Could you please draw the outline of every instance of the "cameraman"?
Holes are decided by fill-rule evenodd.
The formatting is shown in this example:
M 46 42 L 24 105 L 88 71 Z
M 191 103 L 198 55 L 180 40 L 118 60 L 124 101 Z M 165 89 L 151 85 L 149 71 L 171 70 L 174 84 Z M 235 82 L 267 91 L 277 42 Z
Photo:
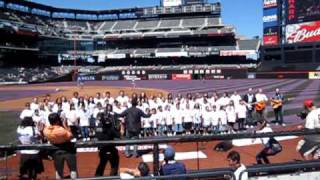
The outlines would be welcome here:
M 104 141 L 113 140 L 117 138 L 120 138 L 120 133 L 118 128 L 117 130 L 116 125 L 115 127 L 116 122 L 115 116 L 112 110 L 112 105 L 108 104 L 107 103 L 106 110 L 106 111 L 97 115 L 97 119 L 99 123 L 96 129 L 96 135 L 99 141 Z M 99 153 L 100 161 L 98 166 L 96 170 L 96 176 L 103 176 L 106 165 L 108 161 L 110 161 L 111 167 L 110 176 L 117 176 L 119 167 L 119 156 L 118 151 L 114 145 L 102 145 L 104 146 L 99 146 Z
M 305 135 L 303 140 L 299 141 L 299 143 L 297 149 L 301 155 L 305 160 L 311 160 L 310 156 L 314 154 L 317 149 L 319 148 L 320 142 L 320 137 L 317 133 L 317 135 Z M 320 114 L 320 109 L 317 109 L 315 105 L 314 104 L 313 100 L 309 99 L 304 101 L 304 105 L 305 109 L 308 113 L 306 117 L 304 128 L 308 130 L 319 129 L 320 127 L 320 120 L 319 122 Z M 303 125 L 299 125 L 301 126 L 298 126 L 298 129 L 303 129 Z

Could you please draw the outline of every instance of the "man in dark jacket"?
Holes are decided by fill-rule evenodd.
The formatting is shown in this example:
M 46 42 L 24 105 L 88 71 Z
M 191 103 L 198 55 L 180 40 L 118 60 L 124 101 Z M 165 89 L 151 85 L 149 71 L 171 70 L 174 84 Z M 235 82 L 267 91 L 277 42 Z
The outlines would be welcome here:
M 254 104 L 256 101 L 255 94 L 253 92 L 252 88 L 249 88 L 248 93 L 243 96 L 243 100 L 247 103 L 248 107 L 247 105 L 248 110 L 247 113 L 246 125 L 248 129 L 248 126 L 253 126 L 255 123 L 254 117 L 253 115 L 255 110 L 254 108 Z
M 120 138 L 120 133 L 118 129 L 116 129 L 115 124 L 115 119 L 114 114 L 112 114 L 112 105 L 107 105 L 107 109 L 106 112 L 98 114 L 97 118 L 99 121 L 98 127 L 96 129 L 96 135 L 99 141 L 104 141 L 113 140 L 117 138 Z M 96 170 L 96 176 L 103 176 L 106 165 L 109 160 L 110 162 L 111 168 L 110 172 L 110 176 L 115 176 L 118 174 L 119 164 L 119 156 L 118 151 L 114 145 L 106 145 L 99 147 L 99 153 L 100 161 L 98 166 Z M 111 110 L 110 112 L 110 107 L 111 106 Z
M 136 107 L 138 104 L 137 98 L 133 98 L 131 104 L 132 102 L 132 107 L 129 108 L 123 112 L 119 115 L 121 117 L 125 117 L 124 126 L 122 129 L 122 133 L 124 132 L 124 128 L 126 133 L 126 138 L 131 139 L 138 139 L 141 131 L 141 117 L 148 118 L 152 115 L 148 114 L 146 114 L 141 110 Z M 135 145 L 134 148 L 133 152 L 131 151 L 130 150 L 130 146 L 126 146 L 126 148 L 125 153 L 127 157 L 131 157 L 133 155 L 136 157 L 138 157 L 137 149 L 137 145 Z

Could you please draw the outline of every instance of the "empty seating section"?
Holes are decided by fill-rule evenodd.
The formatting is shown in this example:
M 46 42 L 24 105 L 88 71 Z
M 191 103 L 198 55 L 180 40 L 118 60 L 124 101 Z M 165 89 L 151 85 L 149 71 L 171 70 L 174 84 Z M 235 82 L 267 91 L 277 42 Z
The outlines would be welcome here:
M 137 26 L 136 27 L 137 31 L 138 30 L 153 29 L 157 27 L 159 22 L 158 20 L 146 20 L 144 21 L 139 21 Z
M 114 31 L 129 30 L 133 30 L 135 25 L 137 21 L 133 20 L 125 20 L 121 21 L 118 21 L 117 23 L 112 30 Z
M 158 51 L 156 52 L 181 52 L 182 50 L 182 48 L 158 48 Z
M 111 31 L 112 28 L 116 22 L 114 21 L 105 21 L 102 25 L 101 29 L 99 30 L 104 31 Z
M 206 46 L 191 46 L 193 47 L 189 47 L 188 51 L 191 52 L 208 52 L 208 47 Z
M 199 27 L 203 26 L 205 22 L 205 18 L 193 18 L 191 19 L 183 19 L 183 24 L 182 22 L 183 27 Z
M 253 40 L 240 40 L 238 41 L 239 49 L 242 50 L 251 50 L 256 49 L 256 51 L 260 42 L 260 40 L 259 39 L 255 39 Z
M 209 51 L 210 49 L 213 50 L 236 50 L 236 46 L 211 46 L 213 47 L 209 47 Z
M 165 20 L 166 19 L 162 20 L 161 21 L 160 28 L 176 28 L 180 26 L 180 19 L 173 19 L 167 20 L 169 19 Z
M 85 21 L 67 21 L 67 27 L 68 29 L 72 29 L 77 28 L 85 30 L 88 29 L 87 22 Z
M 135 54 L 138 55 L 150 55 L 150 54 L 155 52 L 155 49 L 151 48 L 146 48 L 140 49 L 140 48 L 136 50 Z
M 4 20 L 17 21 L 17 20 L 13 15 L 12 17 L 11 13 L 7 12 L 4 12 L 0 11 L 0 19 Z
M 221 25 L 220 22 L 220 18 L 210 18 L 212 17 L 208 18 L 208 26 L 217 26 Z

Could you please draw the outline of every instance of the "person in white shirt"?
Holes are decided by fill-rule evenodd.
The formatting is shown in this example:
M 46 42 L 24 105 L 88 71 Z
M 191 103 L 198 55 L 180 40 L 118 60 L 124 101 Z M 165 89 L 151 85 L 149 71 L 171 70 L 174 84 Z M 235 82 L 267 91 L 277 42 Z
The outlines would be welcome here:
M 157 123 L 157 127 L 158 135 L 164 136 L 163 135 L 165 134 L 166 128 L 166 121 L 164 112 L 162 106 L 159 106 L 158 108 L 157 115 L 157 119 L 158 119 Z
M 199 104 L 197 102 L 194 106 L 194 108 L 192 112 L 193 116 L 193 119 L 194 129 L 193 129 L 195 134 L 200 134 L 202 123 L 202 115 Z
M 238 130 L 240 131 L 245 130 L 245 126 L 244 123 L 246 122 L 247 112 L 247 105 L 246 105 L 244 100 L 241 100 L 240 103 L 236 109 L 237 120 L 238 124 Z
M 25 105 L 25 109 L 21 112 L 20 116 L 19 116 L 21 120 L 22 120 L 27 117 L 31 117 L 32 118 L 34 112 L 35 111 L 31 110 L 30 105 L 30 103 L 26 103 Z
M 231 100 L 229 104 L 229 105 L 226 106 L 227 121 L 229 126 L 233 130 L 235 129 L 234 126 L 236 122 L 236 113 L 235 109 L 234 102 Z
M 236 109 L 237 107 L 240 103 L 241 98 L 242 99 L 240 95 L 239 95 L 237 91 L 234 91 L 234 92 L 231 96 L 230 98 L 233 102 Z
M 173 134 L 173 117 L 171 113 L 172 113 L 171 111 L 171 107 L 170 105 L 166 105 L 165 108 L 164 113 L 166 124 L 166 133 L 168 136 L 172 136 Z
M 224 92 L 222 97 L 221 97 L 217 100 L 216 105 L 218 105 L 217 108 L 219 109 L 221 106 L 227 106 L 229 104 L 230 100 L 229 95 L 228 97 L 228 93 Z M 219 108 L 218 106 L 219 106 L 220 106 Z
M 23 180 L 25 175 L 29 175 L 27 179 L 37 179 L 37 174 L 39 174 L 44 171 L 43 163 L 39 154 L 39 150 L 21 150 L 20 153 L 21 153 L 20 160 L 20 173 L 19 177 Z M 40 133 L 34 125 L 33 119 L 30 117 L 25 117 L 21 122 L 21 123 L 17 129 L 17 135 L 20 142 L 20 143 L 24 145 L 37 144 L 40 142 Z
M 34 111 L 38 109 L 39 109 L 39 105 L 40 107 L 39 102 L 38 96 L 37 98 L 36 96 L 33 100 L 33 101 L 30 105 L 30 109 Z
M 116 99 L 122 106 L 125 102 L 128 103 L 129 101 L 129 97 L 125 95 L 124 91 L 122 89 L 119 93 L 119 95 Z
M 262 89 L 260 89 L 262 88 L 258 89 L 258 93 L 255 96 L 257 102 L 255 107 L 256 113 L 256 121 L 262 121 L 266 120 L 266 104 L 268 101 L 268 99 L 266 95 L 264 94 Z
M 174 135 L 179 134 L 177 133 L 182 134 L 183 132 L 183 125 L 182 127 L 183 121 L 183 113 L 184 113 L 180 108 L 180 104 L 178 103 L 177 102 L 176 107 L 173 111 L 172 114 L 173 114 L 175 127 Z
M 304 160 L 309 160 L 316 157 L 313 156 L 317 149 L 319 149 L 320 142 L 320 138 L 318 134 L 316 135 L 305 135 L 303 140 L 298 144 L 297 149 Z M 306 109 L 308 113 L 306 117 L 304 128 L 310 130 L 319 129 L 320 127 L 320 109 L 315 106 L 313 100 L 309 99 L 308 99 L 304 101 L 304 105 L 305 111 Z M 299 128 L 297 129 L 303 129 L 303 125 L 301 125 L 297 127 Z
M 103 94 L 103 98 L 104 102 L 107 102 L 109 104 L 113 104 L 114 103 L 114 99 L 115 98 L 111 97 L 111 93 L 108 91 Z
M 79 93 L 78 92 L 74 92 L 73 95 L 72 99 L 71 100 L 74 105 L 77 105 L 78 103 Z
M 229 128 L 227 124 L 227 115 L 225 109 L 225 107 L 224 106 L 220 106 L 220 108 L 217 112 L 217 114 L 219 121 L 219 132 L 225 133 L 226 132 L 230 129 Z
M 246 168 L 247 169 L 245 165 L 241 163 L 241 159 L 240 154 L 236 151 L 231 151 L 227 156 L 227 161 L 228 159 L 229 166 L 235 169 L 234 173 L 235 179 L 233 180 L 248 180 L 248 172 L 246 172 Z
M 89 124 L 90 112 L 87 110 L 86 109 L 84 103 L 81 103 L 78 111 L 77 112 L 77 117 L 79 120 L 79 124 L 80 128 L 81 136 L 83 140 L 84 141 L 88 141 L 90 140 L 89 135 Z
M 217 108 L 214 104 L 212 107 L 211 115 L 212 119 L 211 120 L 212 130 L 214 134 L 216 134 L 220 133 L 219 128 L 219 115 L 217 109 Z
M 185 109 L 183 114 L 184 128 L 186 132 L 186 135 L 190 135 L 191 133 L 192 126 L 193 124 L 192 125 L 193 121 L 193 115 L 194 115 L 192 110 L 191 109 L 189 104 L 186 104 L 186 109 Z
M 148 137 L 152 135 L 151 119 L 152 118 L 146 118 L 142 117 L 141 120 L 143 129 L 144 137 Z M 148 107 L 146 110 L 145 108 L 145 113 L 148 114 L 150 114 L 150 110 Z
M 75 106 L 74 104 L 70 104 L 70 110 L 67 112 L 66 113 L 67 124 L 70 128 L 71 131 L 74 138 L 78 138 L 78 132 L 79 118 L 78 120 L 77 109 L 76 111 Z
M 206 105 L 205 110 L 202 115 L 203 121 L 203 127 L 204 131 L 203 129 L 204 132 L 203 133 L 204 135 L 208 135 L 210 133 L 211 129 L 211 125 L 212 119 L 211 114 L 212 116 L 211 111 L 211 110 L 209 106 L 207 106 Z
M 152 131 L 152 135 L 156 136 L 157 135 L 157 131 L 158 117 L 156 108 L 152 108 L 151 111 L 152 116 L 150 118 L 151 127 Z

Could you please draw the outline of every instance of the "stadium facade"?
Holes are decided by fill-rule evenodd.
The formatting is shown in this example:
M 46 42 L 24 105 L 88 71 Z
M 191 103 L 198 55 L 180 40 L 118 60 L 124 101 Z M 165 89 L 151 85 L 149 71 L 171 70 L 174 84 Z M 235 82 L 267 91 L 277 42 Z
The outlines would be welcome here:
M 202 0 L 188 0 L 162 1 L 160 6 L 140 8 L 120 9 L 95 11 L 58 8 L 22 0 L 0 0 L 0 28 L 1 38 L 0 43 L 1 61 L 0 65 L 57 65 L 64 64 L 118 66 L 183 65 L 241 64 L 256 63 L 260 43 L 259 39 L 247 40 L 240 40 L 237 36 L 236 31 L 233 26 L 223 24 L 221 16 L 221 3 L 207 3 Z
M 261 71 L 301 71 L 319 70 L 320 60 L 320 42 L 319 44 L 320 36 L 320 1 L 316 0 L 264 0 L 263 15 L 263 27 L 264 25 L 263 46 L 261 49 L 261 56 L 262 62 Z

